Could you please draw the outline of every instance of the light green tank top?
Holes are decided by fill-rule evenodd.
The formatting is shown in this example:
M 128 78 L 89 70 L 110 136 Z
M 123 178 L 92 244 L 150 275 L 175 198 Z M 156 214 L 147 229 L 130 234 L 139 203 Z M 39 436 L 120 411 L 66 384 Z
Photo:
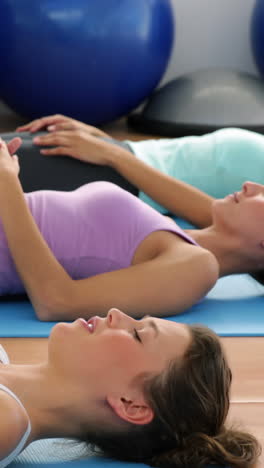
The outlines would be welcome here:
M 264 183 L 264 135 L 236 128 L 223 129 L 201 136 L 193 136 L 170 139 L 149 140 L 136 142 L 126 141 L 137 157 L 151 166 L 171 176 L 191 184 L 205 192 L 217 198 L 221 198 L 228 194 L 241 189 L 241 185 L 247 180 Z M 161 212 L 167 211 L 141 191 L 140 198 Z

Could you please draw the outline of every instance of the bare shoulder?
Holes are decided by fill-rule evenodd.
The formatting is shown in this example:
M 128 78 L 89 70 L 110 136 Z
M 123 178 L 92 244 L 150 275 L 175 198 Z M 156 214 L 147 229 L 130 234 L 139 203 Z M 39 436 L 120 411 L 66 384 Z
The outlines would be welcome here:
M 185 268 L 191 273 L 188 276 L 190 283 L 194 289 L 198 288 L 197 293 L 200 289 L 200 292 L 202 297 L 207 294 L 210 290 L 215 284 L 219 277 L 219 264 L 214 254 L 207 250 L 199 246 L 186 246 L 186 257 L 183 250 L 183 257 L 182 259 L 185 264 Z
M 28 417 L 26 412 L 12 396 L 3 391 L 0 391 L 0 412 L 1 416 L 0 423 L 0 460 L 1 460 L 8 456 L 16 447 L 20 441 L 27 429 L 28 425 Z
M 214 254 L 206 249 L 205 249 L 201 247 L 196 247 L 197 251 L 197 257 L 198 265 L 200 265 L 201 272 L 206 280 L 208 281 L 210 289 L 214 285 L 219 278 L 219 264 Z
M 209 251 L 201 247 L 184 243 L 178 255 L 173 255 L 173 261 L 174 267 L 170 272 L 172 283 L 168 284 L 171 297 L 171 309 L 168 313 L 173 315 L 187 309 L 200 300 L 208 293 L 215 284 L 219 277 L 219 266 L 216 257 Z

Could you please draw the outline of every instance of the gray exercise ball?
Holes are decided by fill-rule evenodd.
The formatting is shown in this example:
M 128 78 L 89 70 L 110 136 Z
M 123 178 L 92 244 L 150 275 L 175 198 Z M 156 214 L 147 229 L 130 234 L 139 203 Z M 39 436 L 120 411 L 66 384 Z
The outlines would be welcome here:
M 141 112 L 131 114 L 128 118 L 128 122 L 133 128 L 146 133 L 151 133 L 169 137 L 173 137 L 189 135 L 199 135 L 211 132 L 224 127 L 240 127 L 264 134 L 264 82 L 261 78 L 242 72 L 224 69 L 205 69 L 186 74 L 169 82 L 152 94 Z

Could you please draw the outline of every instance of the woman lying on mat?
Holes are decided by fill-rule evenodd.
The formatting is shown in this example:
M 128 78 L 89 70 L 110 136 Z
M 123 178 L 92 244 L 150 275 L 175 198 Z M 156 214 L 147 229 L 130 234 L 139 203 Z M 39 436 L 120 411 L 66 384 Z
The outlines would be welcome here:
M 152 184 L 168 197 L 172 192 L 171 203 L 175 212 L 187 217 L 194 223 L 209 227 L 185 232 L 171 219 L 159 213 L 131 194 L 115 185 L 107 182 L 97 182 L 86 185 L 72 192 L 40 191 L 24 195 L 18 177 L 18 158 L 11 158 L 6 146 L 2 141 L 0 153 L 0 197 L 4 202 L 0 204 L 0 218 L 2 222 L 0 241 L 1 268 L 0 294 L 17 294 L 26 290 L 32 302 L 39 320 L 72 320 L 81 316 L 88 318 L 93 314 L 104 315 L 114 305 L 135 318 L 143 317 L 146 313 L 158 316 L 174 315 L 188 308 L 202 298 L 212 288 L 219 276 L 235 273 L 252 272 L 259 273 L 264 265 L 264 216 L 264 186 L 248 182 L 244 184 L 241 191 L 220 200 L 215 200 L 190 186 L 172 179 L 174 191 L 167 184 L 167 180 L 157 171 L 152 171 Z M 133 157 L 135 174 L 146 170 L 146 180 L 149 167 Z
M 165 212 L 164 207 L 153 201 L 155 194 L 153 186 L 144 185 L 144 181 L 135 176 L 123 162 L 114 157 L 119 145 L 127 150 L 125 154 L 132 152 L 142 161 L 166 174 L 190 184 L 216 198 L 220 198 L 234 191 L 238 191 L 245 180 L 250 180 L 260 183 L 264 183 L 264 136 L 250 131 L 234 128 L 223 129 L 200 137 L 195 136 L 171 139 L 148 140 L 136 142 L 130 141 L 120 142 L 112 139 L 105 133 L 95 128 L 64 116 L 49 116 L 32 122 L 17 129 L 19 133 L 1 135 L 4 140 L 9 140 L 14 136 L 21 135 L 23 142 L 20 152 L 22 158 L 20 179 L 25 192 L 43 189 L 66 190 L 72 190 L 91 181 L 102 180 L 113 182 L 135 194 L 160 211 Z M 87 161 L 98 163 L 97 154 L 99 150 L 102 155 L 102 161 L 106 164 L 102 166 L 87 164 Z M 47 150 L 46 154 L 53 155 L 59 154 L 61 158 L 44 158 L 40 152 L 40 148 Z M 72 158 L 62 157 L 62 153 L 74 157 Z M 41 136 L 38 142 L 34 139 L 37 135 Z M 43 134 L 44 129 L 49 129 L 49 133 Z M 86 162 L 80 162 L 73 158 L 78 158 Z M 97 138 L 104 137 L 106 141 Z
M 111 309 L 105 318 L 94 317 L 87 322 L 81 318 L 71 323 L 59 323 L 53 327 L 49 341 L 47 361 L 37 365 L 10 365 L 4 351 L 0 368 L 0 467 L 4 468 L 30 443 L 38 439 L 58 437 L 75 439 L 99 448 L 105 455 L 121 460 L 145 463 L 152 466 L 181 468 L 203 466 L 209 462 L 239 468 L 249 467 L 258 460 L 261 449 L 259 443 L 252 435 L 226 426 L 226 417 L 228 412 L 231 373 L 218 337 L 206 327 L 191 326 L 149 317 L 137 321 L 116 309 Z

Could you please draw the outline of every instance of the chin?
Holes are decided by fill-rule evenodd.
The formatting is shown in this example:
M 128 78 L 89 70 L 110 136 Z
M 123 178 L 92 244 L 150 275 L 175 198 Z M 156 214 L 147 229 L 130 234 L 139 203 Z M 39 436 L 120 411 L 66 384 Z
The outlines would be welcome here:
M 65 345 L 67 348 L 71 347 L 70 341 L 71 333 L 69 336 L 70 327 L 71 323 L 62 322 L 58 322 L 60 323 L 55 324 L 51 330 L 49 337 L 48 343 L 49 355 L 54 355 L 60 354 L 62 349 L 65 349 Z
M 56 324 L 55 324 L 52 329 L 50 334 L 50 338 L 53 338 L 55 335 L 56 337 L 65 335 L 68 331 L 70 329 L 71 323 L 64 322 L 60 322 Z
M 212 206 L 213 209 L 220 209 L 218 208 L 226 206 L 230 205 L 230 201 L 232 201 L 232 196 L 228 195 L 227 196 L 223 198 L 217 199 L 214 200 Z

